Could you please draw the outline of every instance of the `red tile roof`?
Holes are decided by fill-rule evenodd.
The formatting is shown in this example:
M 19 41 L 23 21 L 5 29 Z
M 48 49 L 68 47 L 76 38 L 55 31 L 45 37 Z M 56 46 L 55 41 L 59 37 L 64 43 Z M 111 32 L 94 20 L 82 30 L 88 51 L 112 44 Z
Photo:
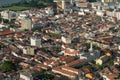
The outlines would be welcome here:
M 86 59 L 80 59 L 76 60 L 66 65 L 71 66 L 81 63 L 82 63 L 86 61 Z
M 113 79 L 119 75 L 115 74 L 107 74 L 109 75 L 105 75 L 111 80 L 115 80 L 117 79 Z
M 6 35 L 14 33 L 12 32 L 14 31 L 7 30 L 5 31 L 0 32 L 0 35 Z

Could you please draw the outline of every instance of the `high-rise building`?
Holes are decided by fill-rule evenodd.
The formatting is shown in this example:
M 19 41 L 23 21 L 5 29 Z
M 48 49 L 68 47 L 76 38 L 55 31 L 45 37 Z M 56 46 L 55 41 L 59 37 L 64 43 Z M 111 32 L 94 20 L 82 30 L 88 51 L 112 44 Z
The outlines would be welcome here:
M 57 6 L 57 10 L 62 11 L 64 11 L 72 6 L 73 6 L 73 5 L 75 1 L 76 0 L 54 0 L 55 3 L 56 1 Z
M 41 44 L 41 39 L 40 38 L 32 37 L 31 36 L 30 41 L 31 46 L 42 47 Z
M 27 49 L 27 54 L 30 55 L 34 55 L 35 53 L 35 48 L 29 47 Z
M 21 29 L 24 30 L 24 29 L 31 30 L 32 26 L 32 22 L 30 18 L 25 18 L 21 20 Z

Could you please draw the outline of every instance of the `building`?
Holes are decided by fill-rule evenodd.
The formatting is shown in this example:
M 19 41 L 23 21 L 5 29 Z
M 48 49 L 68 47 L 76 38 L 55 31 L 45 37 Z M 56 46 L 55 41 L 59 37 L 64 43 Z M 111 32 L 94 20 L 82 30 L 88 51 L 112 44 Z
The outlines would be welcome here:
M 31 47 L 28 47 L 27 50 L 28 55 L 34 55 L 35 53 L 35 48 Z
M 54 0 L 55 3 L 56 1 L 57 6 L 57 10 L 60 11 L 65 11 L 69 9 L 73 6 L 74 0 Z
M 71 43 L 71 38 L 70 37 L 66 37 L 62 36 L 61 38 L 62 42 L 67 44 Z
M 76 6 L 80 8 L 87 8 L 88 7 L 88 3 L 86 2 L 76 2 Z
M 120 11 L 106 11 L 106 15 L 108 16 L 115 17 L 119 20 L 120 20 Z
M 3 19 L 2 22 L 0 24 L 0 28 L 5 28 L 3 27 L 7 28 L 9 26 L 3 22 Z
M 101 17 L 104 16 L 104 12 L 99 10 L 97 10 L 96 13 L 96 15 L 101 16 Z
M 32 37 L 31 36 L 30 41 L 31 46 L 42 47 L 41 43 L 41 39 L 40 38 Z
M 110 2 L 117 2 L 117 0 L 102 0 L 100 1 L 104 3 L 107 2 L 107 3 Z
M 79 56 L 80 54 L 78 50 L 75 50 L 73 49 L 68 48 L 64 50 L 64 55 L 75 56 Z
M 72 72 L 66 71 L 59 68 L 54 68 L 53 67 L 52 72 L 60 74 L 68 77 L 72 79 L 75 79 L 77 75 L 78 74 L 76 74 Z
M 19 16 L 18 15 L 17 13 L 13 11 L 6 10 L 1 12 L 1 17 L 4 19 L 6 19 L 10 21 L 11 19 L 15 19 Z
M 103 56 L 102 56 L 98 59 L 96 60 L 96 64 L 101 65 L 106 62 L 106 61 L 110 59 L 110 57 L 105 55 Z
M 24 70 L 20 72 L 20 80 L 33 80 L 33 75 L 31 74 L 35 73 L 31 70 L 27 70 L 29 69 L 25 70 Z
M 28 29 L 26 30 L 31 30 L 32 26 L 32 22 L 30 18 L 25 18 L 21 20 L 21 29 L 23 30 Z
M 52 6 L 48 6 L 50 7 L 45 8 L 45 10 L 48 16 L 49 14 L 50 16 L 54 15 L 53 7 Z

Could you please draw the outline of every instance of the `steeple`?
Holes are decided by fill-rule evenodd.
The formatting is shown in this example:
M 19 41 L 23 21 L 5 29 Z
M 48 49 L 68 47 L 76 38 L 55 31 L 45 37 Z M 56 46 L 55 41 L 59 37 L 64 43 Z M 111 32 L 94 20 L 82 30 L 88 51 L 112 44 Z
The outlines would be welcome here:
M 90 43 L 90 47 L 89 51 L 92 52 L 93 50 L 93 45 L 94 44 Z

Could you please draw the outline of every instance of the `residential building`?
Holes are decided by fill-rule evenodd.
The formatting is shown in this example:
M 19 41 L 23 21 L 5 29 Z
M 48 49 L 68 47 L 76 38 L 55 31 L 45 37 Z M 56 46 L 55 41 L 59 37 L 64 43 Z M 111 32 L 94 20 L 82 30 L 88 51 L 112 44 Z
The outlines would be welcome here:
M 117 2 L 117 0 L 101 0 L 101 2 L 105 3 L 106 2 Z
M 12 19 L 16 19 L 18 17 L 18 13 L 14 12 L 15 11 L 6 10 L 4 11 L 3 11 L 0 13 L 2 18 L 5 19 L 9 20 L 10 21 Z
M 31 36 L 30 41 L 31 46 L 42 47 L 41 42 L 41 38 L 33 37 L 32 38 Z
M 51 16 L 54 15 L 53 7 L 51 6 L 49 6 L 45 8 L 46 13 Z
M 62 36 L 61 38 L 62 42 L 67 44 L 71 43 L 71 38 L 70 37 L 66 37 Z
M 35 48 L 33 47 L 27 47 L 27 54 L 30 55 L 34 55 L 35 53 Z
M 32 23 L 31 19 L 26 17 L 27 18 L 22 19 L 21 22 L 21 28 L 19 29 L 23 30 L 28 29 L 26 30 L 31 30 L 32 28 Z
M 20 72 L 20 79 L 25 80 L 33 80 L 33 76 L 32 73 L 35 73 L 31 70 L 27 69 L 28 70 L 24 70 Z

